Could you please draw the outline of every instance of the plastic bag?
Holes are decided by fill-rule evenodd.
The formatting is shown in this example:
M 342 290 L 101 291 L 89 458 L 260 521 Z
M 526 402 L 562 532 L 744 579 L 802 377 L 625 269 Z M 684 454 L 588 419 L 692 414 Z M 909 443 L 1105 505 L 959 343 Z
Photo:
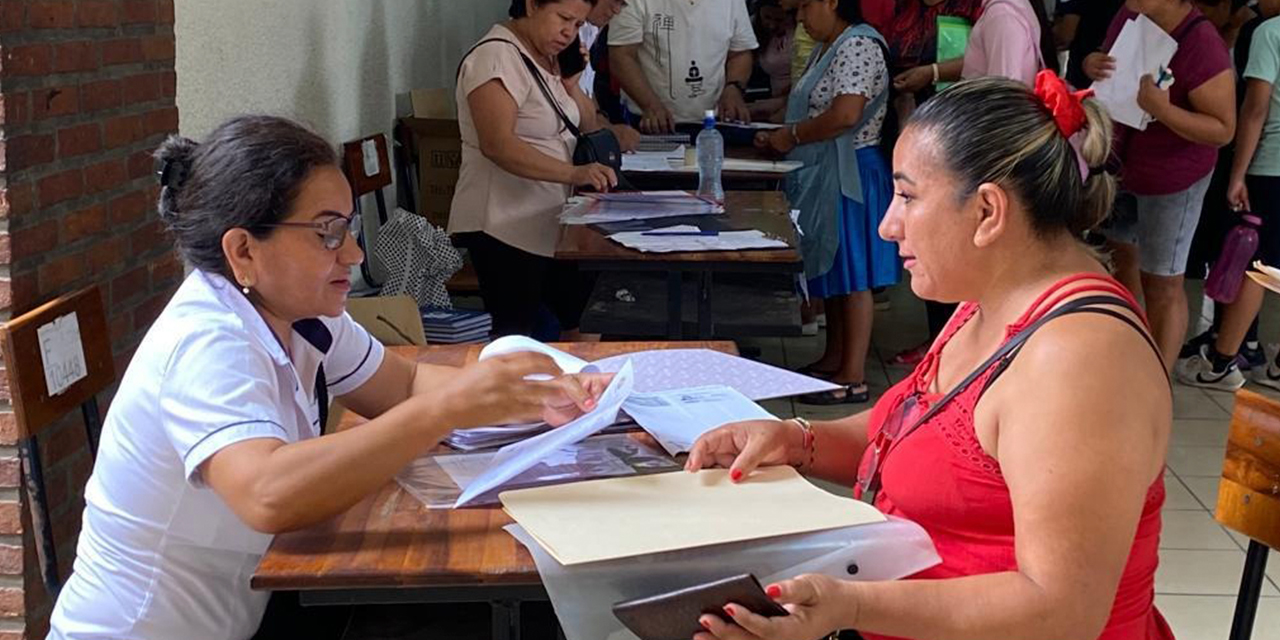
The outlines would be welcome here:
M 636 640 L 611 613 L 613 604 L 751 571 L 765 584 L 807 573 L 819 573 L 843 579 L 874 581 L 899 579 L 942 562 L 926 532 L 918 525 L 898 518 L 884 522 L 811 533 L 718 545 L 567 567 L 561 565 L 516 523 L 504 528 L 530 550 L 567 640 Z
M 958 58 L 964 57 L 972 29 L 972 24 L 964 18 L 941 15 L 937 17 L 937 47 L 936 62 L 941 63 Z M 935 89 L 940 91 L 954 84 L 953 82 L 940 82 L 935 84 Z

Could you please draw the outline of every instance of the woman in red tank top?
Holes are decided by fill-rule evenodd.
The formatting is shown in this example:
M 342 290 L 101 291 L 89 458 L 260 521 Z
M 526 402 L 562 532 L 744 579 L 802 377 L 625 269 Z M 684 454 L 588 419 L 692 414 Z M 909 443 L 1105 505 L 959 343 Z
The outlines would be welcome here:
M 808 640 L 838 629 L 857 629 L 864 637 L 969 640 L 1163 640 L 1173 635 L 1153 605 L 1165 458 L 1172 418 L 1169 383 L 1139 307 L 1078 239 L 1106 216 L 1115 192 L 1114 179 L 1100 168 L 1110 147 L 1110 124 L 1095 102 L 1069 92 L 1059 79 L 1044 71 L 1034 92 L 1012 81 L 988 78 L 959 83 L 922 107 L 904 132 L 894 153 L 896 198 L 879 232 L 899 245 L 915 294 L 935 301 L 965 301 L 914 374 L 888 391 L 872 410 L 836 422 L 758 421 L 727 425 L 703 436 L 694 446 L 687 467 L 691 471 L 732 460 L 732 479 L 747 482 L 757 465 L 794 464 L 810 475 L 844 483 L 885 513 L 915 521 L 929 532 L 943 563 L 903 581 L 856 582 L 806 575 L 767 588 L 793 615 L 765 620 L 734 604 L 726 608 L 731 622 L 705 615 L 699 640 Z

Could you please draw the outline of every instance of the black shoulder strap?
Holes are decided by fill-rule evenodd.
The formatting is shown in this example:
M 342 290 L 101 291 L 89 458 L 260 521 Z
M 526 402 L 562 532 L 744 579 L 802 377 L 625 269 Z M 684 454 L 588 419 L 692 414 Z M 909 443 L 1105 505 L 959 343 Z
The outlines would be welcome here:
M 576 138 L 581 138 L 581 133 L 577 126 L 568 118 L 551 92 L 535 63 L 521 49 L 517 44 L 509 40 L 501 38 L 488 38 L 476 43 L 460 60 L 456 74 L 456 78 L 460 76 L 462 64 L 470 54 L 482 45 L 492 42 L 500 42 L 508 44 L 515 48 L 542 93 L 560 118 L 564 127 Z
M 1127 301 L 1112 295 L 1085 296 L 1071 300 L 1053 309 L 1012 337 L 985 361 L 976 368 L 906 430 L 900 433 L 890 447 L 894 448 L 911 433 L 927 422 L 947 404 L 966 389 L 994 365 L 1001 366 L 996 375 L 1002 373 L 1028 339 L 1040 328 L 1052 320 L 1065 315 L 1084 312 L 1099 313 L 1116 316 L 1125 320 L 1141 333 L 1155 352 L 1159 360 L 1160 353 L 1154 342 L 1137 324 L 1123 315 L 1109 310 L 1097 309 L 1095 305 L 1110 305 L 1131 308 Z

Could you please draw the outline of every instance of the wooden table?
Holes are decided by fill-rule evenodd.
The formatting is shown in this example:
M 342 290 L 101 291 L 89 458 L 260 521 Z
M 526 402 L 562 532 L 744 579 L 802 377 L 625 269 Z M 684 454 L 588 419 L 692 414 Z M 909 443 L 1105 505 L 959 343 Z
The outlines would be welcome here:
M 710 339 L 714 332 L 711 316 L 712 276 L 718 272 L 795 274 L 803 270 L 802 260 L 797 249 L 798 241 L 789 215 L 790 207 L 784 194 L 777 192 L 728 192 L 725 203 L 726 215 L 713 218 L 731 229 L 758 229 L 789 244 L 788 249 L 671 253 L 645 253 L 628 248 L 611 240 L 590 225 L 564 225 L 555 258 L 577 261 L 584 270 L 604 272 L 654 271 L 667 273 L 667 338 L 674 340 L 684 337 L 682 284 L 686 273 L 694 275 L 697 280 L 697 338 Z
M 514 629 L 518 635 L 520 601 L 547 599 L 530 553 L 501 528 L 513 522 L 498 506 L 452 510 L 427 509 L 393 481 L 336 518 L 300 531 L 277 535 L 250 581 L 254 590 L 298 591 L 303 605 L 382 604 L 416 602 L 490 602 L 494 608 L 494 639 L 507 638 Z M 556 347 L 590 361 L 620 354 L 651 349 L 706 348 L 737 355 L 733 342 L 618 342 L 560 344 Z M 457 365 L 477 360 L 480 345 L 444 345 L 423 347 L 390 347 L 394 351 L 422 362 Z M 352 428 L 365 420 L 348 412 L 339 429 Z

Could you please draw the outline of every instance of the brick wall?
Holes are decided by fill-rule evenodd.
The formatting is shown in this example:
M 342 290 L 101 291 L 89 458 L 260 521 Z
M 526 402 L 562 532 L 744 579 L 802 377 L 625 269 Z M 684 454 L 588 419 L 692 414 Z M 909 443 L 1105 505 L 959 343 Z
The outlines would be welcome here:
M 100 284 L 106 306 L 119 377 L 140 339 L 180 281 L 183 271 L 165 239 L 153 205 L 156 193 L 150 152 L 179 125 L 175 96 L 173 0 L 0 0 L 0 320 L 16 315 L 61 294 L 92 283 Z M 0 369 L 0 639 L 44 638 L 51 604 L 38 576 L 16 459 L 14 419 L 8 403 L 7 380 Z M 83 502 L 83 486 L 91 469 L 79 415 L 70 416 L 41 441 L 62 575 L 69 575 Z M 110 397 L 100 397 L 104 412 Z

